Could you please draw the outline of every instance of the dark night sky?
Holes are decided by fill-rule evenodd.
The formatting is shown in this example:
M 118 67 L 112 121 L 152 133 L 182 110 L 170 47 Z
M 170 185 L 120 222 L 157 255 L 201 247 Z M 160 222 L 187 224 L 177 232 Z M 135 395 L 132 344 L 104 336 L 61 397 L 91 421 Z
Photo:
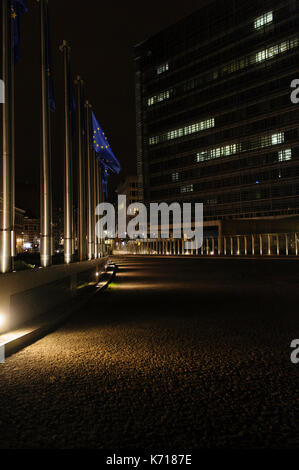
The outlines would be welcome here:
M 74 77 L 79 73 L 85 82 L 88 97 L 117 157 L 123 166 L 122 178 L 136 171 L 135 115 L 134 74 L 133 46 L 191 13 L 207 2 L 196 0 L 175 1 L 171 0 L 137 0 L 106 2 L 95 0 L 49 0 L 53 49 L 56 108 L 52 123 L 53 137 L 53 168 L 55 205 L 62 204 L 63 158 L 63 135 L 62 56 L 58 49 L 63 39 L 68 40 L 72 48 L 72 69 Z M 17 66 L 16 77 L 16 175 L 17 187 L 16 200 L 19 207 L 30 209 L 37 214 L 39 210 L 39 167 L 40 145 L 40 73 L 39 8 L 36 0 L 27 0 L 29 11 L 22 19 L 22 62 Z M 115 185 L 118 181 L 115 177 L 111 179 L 111 186 Z

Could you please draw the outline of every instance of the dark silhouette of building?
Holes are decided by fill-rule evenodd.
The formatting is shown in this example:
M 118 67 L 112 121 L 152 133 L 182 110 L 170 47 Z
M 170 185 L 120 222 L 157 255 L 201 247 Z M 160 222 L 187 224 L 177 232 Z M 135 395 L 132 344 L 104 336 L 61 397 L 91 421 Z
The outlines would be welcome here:
M 135 47 L 139 197 L 146 202 L 203 202 L 205 224 L 229 230 L 229 221 L 234 219 L 235 232 L 241 231 L 243 221 L 259 230 L 259 222 L 268 220 L 268 230 L 277 230 L 288 216 L 298 225 L 299 198 L 299 106 L 291 102 L 291 81 L 298 77 L 299 49 L 299 2 L 295 0 L 249 0 L 218 0 Z

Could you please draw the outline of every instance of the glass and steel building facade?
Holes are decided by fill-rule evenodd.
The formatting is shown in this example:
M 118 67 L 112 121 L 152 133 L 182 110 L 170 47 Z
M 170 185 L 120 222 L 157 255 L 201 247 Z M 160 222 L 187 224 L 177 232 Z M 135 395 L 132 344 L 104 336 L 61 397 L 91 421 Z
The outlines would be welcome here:
M 299 214 L 299 106 L 291 102 L 291 82 L 299 76 L 299 0 L 234 0 L 228 1 L 218 0 L 135 47 L 139 197 L 146 202 L 203 202 L 205 221 L 282 216 Z

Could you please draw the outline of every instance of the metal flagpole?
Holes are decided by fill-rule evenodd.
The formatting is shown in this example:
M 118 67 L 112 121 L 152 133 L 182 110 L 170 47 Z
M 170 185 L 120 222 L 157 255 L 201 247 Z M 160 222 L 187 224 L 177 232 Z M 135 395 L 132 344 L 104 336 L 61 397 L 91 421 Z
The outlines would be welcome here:
M 100 165 L 98 161 L 97 162 L 97 204 L 98 206 L 101 202 L 101 198 L 100 196 L 101 190 L 101 186 L 100 169 Z M 101 241 L 98 237 L 97 241 L 98 243 L 98 259 L 99 257 L 100 259 L 102 250 L 101 249 Z M 98 219 L 99 221 L 99 217 L 98 215 Z
M 102 186 L 101 167 L 102 166 L 98 165 L 98 169 L 99 187 L 99 204 L 103 202 L 104 202 L 102 190 Z M 99 245 L 100 257 L 103 257 L 104 253 L 103 246 L 103 242 L 102 238 L 99 242 Z
M 90 143 L 90 114 L 91 106 L 87 100 L 85 104 L 86 112 L 86 145 L 87 167 L 86 181 L 87 187 L 87 213 L 88 235 L 88 258 L 89 260 L 93 259 L 94 255 L 94 232 L 93 225 L 94 227 L 93 196 L 93 177 L 92 173 L 93 169 L 92 158 L 92 151 Z
M 94 224 L 94 256 L 96 260 L 98 257 L 98 239 L 96 231 L 97 216 L 96 215 L 96 209 L 98 202 L 98 190 L 97 165 L 98 165 L 95 151 L 93 149 L 92 153 L 93 165 L 93 182 L 94 186 L 93 203 Z
M 73 199 L 72 176 L 72 160 L 71 137 L 70 103 L 70 48 L 67 42 L 65 40 L 60 47 L 60 51 L 63 52 L 64 60 L 64 95 L 65 101 L 64 105 L 65 121 L 65 144 L 64 167 L 64 242 L 64 258 L 65 264 L 71 264 L 73 256 Z
M 49 75 L 48 52 L 47 48 L 48 36 L 47 32 L 48 24 L 47 20 L 48 10 L 48 0 L 40 0 L 41 40 L 41 65 L 42 87 L 42 140 L 41 163 L 40 189 L 41 197 L 41 231 L 40 254 L 42 267 L 49 267 L 52 263 L 52 193 L 51 170 L 51 155 L 50 136 L 49 113 Z
M 1 173 L 0 184 L 0 233 L 1 237 L 0 242 L 0 268 L 2 273 L 6 273 L 12 270 L 12 260 L 11 256 L 12 250 L 11 242 L 12 222 L 12 205 L 13 201 L 12 188 L 12 137 L 11 114 L 11 96 L 12 44 L 12 36 L 11 5 L 10 0 L 2 0 L 2 34 L 1 57 L 2 79 L 4 83 L 5 101 L 2 105 L 0 126 L 1 130 L 1 140 L 0 169 Z
M 79 76 L 78 76 L 75 82 L 77 89 L 77 129 L 78 161 L 78 229 L 78 250 L 80 262 L 86 259 L 86 241 L 85 218 L 85 182 L 84 173 L 85 171 L 83 157 L 84 153 L 83 144 L 82 112 L 81 104 L 82 102 L 82 94 L 83 82 Z
M 12 65 L 11 72 L 11 115 L 12 137 L 12 145 L 11 150 L 12 154 L 11 163 L 11 174 L 12 196 L 12 206 L 11 237 L 11 247 L 12 267 L 13 269 L 14 259 L 16 255 L 16 244 L 15 221 L 15 94 L 14 90 L 15 86 L 15 76 L 14 65 Z

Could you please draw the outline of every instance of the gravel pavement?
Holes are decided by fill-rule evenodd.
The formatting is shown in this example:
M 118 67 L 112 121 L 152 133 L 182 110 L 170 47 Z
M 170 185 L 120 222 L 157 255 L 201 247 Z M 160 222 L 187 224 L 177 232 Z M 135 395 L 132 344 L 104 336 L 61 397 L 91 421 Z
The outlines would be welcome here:
M 108 449 L 141 448 L 145 449 L 250 448 L 299 447 L 299 367 L 290 362 L 290 342 L 299 336 L 299 298 L 298 261 L 191 259 L 123 257 L 114 260 L 118 266 L 117 276 L 109 288 L 95 297 L 56 331 L 9 358 L 0 368 L 0 448 L 97 448 Z

